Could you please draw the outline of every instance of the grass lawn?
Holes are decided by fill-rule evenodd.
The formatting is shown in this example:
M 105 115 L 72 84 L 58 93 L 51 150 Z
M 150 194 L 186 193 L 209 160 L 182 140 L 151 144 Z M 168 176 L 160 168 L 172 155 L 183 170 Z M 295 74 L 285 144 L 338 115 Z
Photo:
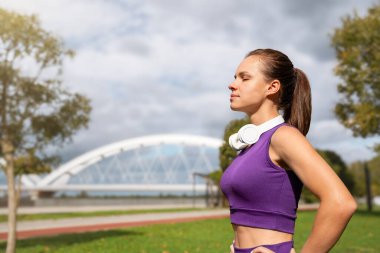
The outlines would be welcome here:
M 101 252 L 114 253 L 118 252 L 129 253 L 194 253 L 198 252 L 207 253 L 229 253 L 229 246 L 233 237 L 232 229 L 229 219 L 218 219 L 214 220 L 206 220 L 193 222 L 172 224 L 159 224 L 150 226 L 80 234 L 75 234 L 41 238 L 36 238 L 17 241 L 17 253 L 42 253 L 46 252 L 69 253 L 94 253 Z M 377 242 L 380 237 L 380 211 L 369 213 L 360 209 L 354 215 L 345 232 L 338 243 L 331 252 L 346 253 L 371 253 L 380 252 L 380 244 Z M 299 251 L 310 231 L 316 211 L 305 211 L 299 212 L 296 227 L 295 242 L 296 250 Z M 5 241 L 0 244 L 0 249 L 5 248 Z

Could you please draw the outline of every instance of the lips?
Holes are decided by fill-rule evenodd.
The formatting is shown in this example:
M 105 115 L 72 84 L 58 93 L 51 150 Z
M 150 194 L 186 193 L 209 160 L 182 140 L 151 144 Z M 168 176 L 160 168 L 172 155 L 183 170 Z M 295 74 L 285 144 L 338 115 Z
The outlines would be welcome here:
M 235 98 L 240 97 L 238 95 L 232 94 L 231 94 L 230 98 L 230 102 L 232 102 Z

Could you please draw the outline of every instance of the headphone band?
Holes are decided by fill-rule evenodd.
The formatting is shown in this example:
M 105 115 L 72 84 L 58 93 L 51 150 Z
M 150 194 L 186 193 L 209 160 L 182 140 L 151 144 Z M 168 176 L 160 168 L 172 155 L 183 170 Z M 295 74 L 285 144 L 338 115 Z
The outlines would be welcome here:
M 263 123 L 259 125 L 257 125 L 257 127 L 260 132 L 264 132 L 284 122 L 286 122 L 285 121 L 281 115 L 279 115 L 274 118 Z
M 257 142 L 261 134 L 284 122 L 283 116 L 279 115 L 259 125 L 249 124 L 247 124 L 240 128 L 238 132 L 230 136 L 229 141 L 230 146 L 237 151 Z

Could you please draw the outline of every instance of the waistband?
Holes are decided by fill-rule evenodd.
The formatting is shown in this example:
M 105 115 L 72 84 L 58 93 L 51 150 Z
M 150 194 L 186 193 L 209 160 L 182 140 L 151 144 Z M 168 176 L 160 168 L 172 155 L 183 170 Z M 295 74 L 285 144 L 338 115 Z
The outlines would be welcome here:
M 237 248 L 234 242 L 233 244 L 234 252 L 237 253 L 251 253 L 251 251 L 259 247 L 264 247 L 269 249 L 275 252 L 276 253 L 289 253 L 294 246 L 294 242 L 292 239 L 291 241 L 287 241 L 275 244 L 265 244 L 249 248 Z

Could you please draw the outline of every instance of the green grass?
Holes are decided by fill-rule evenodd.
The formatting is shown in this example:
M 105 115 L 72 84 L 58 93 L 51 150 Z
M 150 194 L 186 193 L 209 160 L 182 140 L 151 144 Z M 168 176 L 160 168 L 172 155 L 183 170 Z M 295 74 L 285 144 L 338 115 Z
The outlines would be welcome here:
M 35 220 L 54 219 L 72 218 L 83 217 L 90 217 L 107 216 L 122 215 L 135 214 L 154 213 L 169 212 L 192 211 L 206 210 L 210 210 L 213 208 L 172 208 L 168 209 L 157 209 L 145 210 L 147 209 L 141 210 L 120 210 L 104 211 L 82 212 L 57 213 L 25 214 L 21 214 L 17 215 L 17 221 L 27 221 Z M 7 222 L 7 215 L 0 215 L 0 222 Z
M 375 211 L 371 213 L 367 212 L 368 211 L 358 210 L 348 225 L 347 230 L 343 235 L 341 239 L 336 246 L 337 252 L 344 252 L 367 253 L 374 253 L 380 252 L 380 246 L 379 242 L 380 234 L 380 211 Z
M 340 239 L 331 252 L 342 253 L 374 253 L 380 252 L 380 245 L 378 241 L 380 237 L 380 212 L 377 207 L 372 213 L 370 213 L 360 208 L 353 216 Z M 295 238 L 295 244 L 296 250 L 300 251 L 300 250 L 310 233 L 313 222 L 316 212 L 299 212 L 296 225 Z M 330 225 L 334 227 L 334 224 Z
M 229 253 L 229 245 L 233 238 L 233 231 L 229 219 L 223 219 L 207 220 L 183 223 L 163 224 L 152 225 L 150 226 L 89 233 L 64 235 L 49 237 L 20 240 L 17 243 L 17 253 L 43 253 L 47 252 L 68 253 L 94 253 L 101 252 L 114 253 L 118 252 L 129 253 L 194 253 L 198 252 L 207 253 Z M 380 245 L 377 238 L 380 238 L 380 211 L 369 213 L 359 209 L 354 215 L 341 239 L 331 252 L 336 253 L 369 253 L 380 252 Z M 312 224 L 316 211 L 306 212 L 299 212 L 296 226 L 295 241 L 296 250 L 299 252 L 311 229 Z M 5 241 L 0 244 L 0 249 L 5 248 Z

